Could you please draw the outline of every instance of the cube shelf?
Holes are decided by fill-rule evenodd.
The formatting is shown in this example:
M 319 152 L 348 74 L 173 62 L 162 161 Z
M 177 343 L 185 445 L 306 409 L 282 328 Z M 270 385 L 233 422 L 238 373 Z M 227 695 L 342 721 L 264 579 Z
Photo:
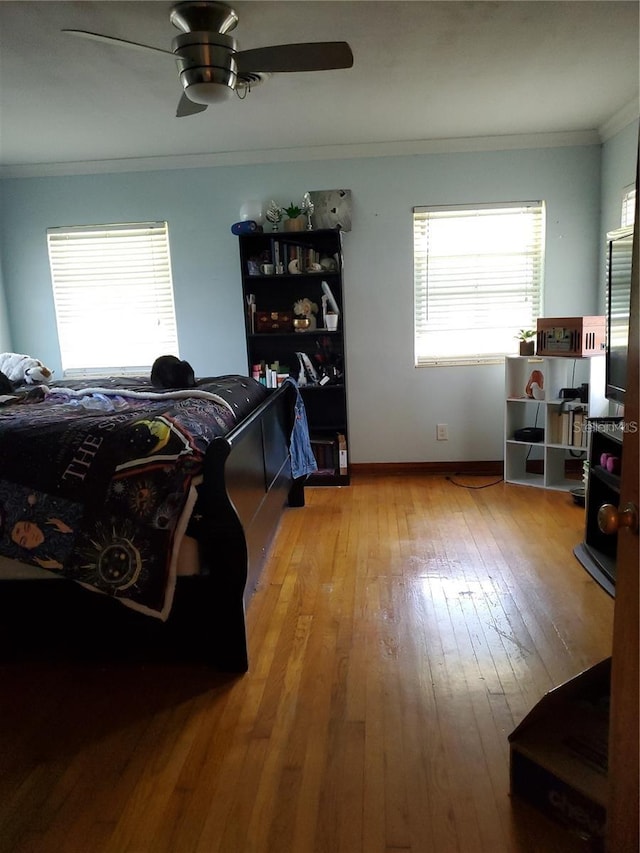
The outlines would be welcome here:
M 505 433 L 504 459 L 505 481 L 525 485 L 558 490 L 567 490 L 581 485 L 583 461 L 587 459 L 589 431 L 587 418 L 605 416 L 609 405 L 604 396 L 605 382 L 605 358 L 599 355 L 590 357 L 538 357 L 508 356 L 505 360 Z M 518 432 L 529 428 L 543 429 L 542 439 L 538 441 L 522 439 Z M 583 385 L 588 385 L 588 393 L 585 398 Z

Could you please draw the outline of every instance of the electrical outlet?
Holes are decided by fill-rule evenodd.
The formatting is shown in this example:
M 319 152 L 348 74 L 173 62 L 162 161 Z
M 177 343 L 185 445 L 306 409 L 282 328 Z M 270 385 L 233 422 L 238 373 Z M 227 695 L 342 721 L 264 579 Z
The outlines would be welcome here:
M 437 424 L 436 436 L 437 440 L 448 440 L 448 424 Z

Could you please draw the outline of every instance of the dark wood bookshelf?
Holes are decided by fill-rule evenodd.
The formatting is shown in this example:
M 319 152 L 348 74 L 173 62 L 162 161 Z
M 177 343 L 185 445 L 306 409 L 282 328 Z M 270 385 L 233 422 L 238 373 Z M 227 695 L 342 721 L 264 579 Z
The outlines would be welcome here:
M 307 484 L 325 486 L 349 485 L 350 480 L 347 414 L 342 233 L 331 229 L 297 231 L 261 231 L 239 236 L 248 372 L 252 376 L 254 366 L 261 365 L 261 375 L 274 363 L 280 376 L 290 375 L 298 380 L 307 415 L 312 446 L 319 470 L 308 477 Z M 306 297 L 319 308 L 314 316 L 316 327 L 297 332 L 293 326 L 294 304 Z M 327 309 L 338 308 L 338 325 L 336 331 L 324 327 L 323 297 Z M 268 331 L 258 330 L 258 316 L 266 312 L 273 321 Z M 306 354 L 316 376 L 304 372 L 297 353 Z M 259 271 L 263 265 L 273 265 L 274 273 Z M 291 263 L 301 272 L 290 272 Z M 327 290 L 336 302 L 332 307 Z

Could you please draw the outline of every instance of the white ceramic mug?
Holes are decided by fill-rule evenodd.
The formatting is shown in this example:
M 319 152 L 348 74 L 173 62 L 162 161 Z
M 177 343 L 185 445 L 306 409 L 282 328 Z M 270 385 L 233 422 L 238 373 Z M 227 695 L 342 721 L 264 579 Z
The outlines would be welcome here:
M 260 266 L 260 270 L 262 274 L 267 275 L 274 275 L 274 265 L 270 263 L 262 263 Z

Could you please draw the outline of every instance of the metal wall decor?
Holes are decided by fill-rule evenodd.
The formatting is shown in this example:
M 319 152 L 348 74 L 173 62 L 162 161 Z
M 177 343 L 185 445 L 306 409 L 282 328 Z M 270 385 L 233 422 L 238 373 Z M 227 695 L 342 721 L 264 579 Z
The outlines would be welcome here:
M 351 231 L 351 190 L 342 189 L 335 190 L 311 191 L 308 194 L 314 209 L 310 219 L 314 229 L 337 229 L 343 231 Z

